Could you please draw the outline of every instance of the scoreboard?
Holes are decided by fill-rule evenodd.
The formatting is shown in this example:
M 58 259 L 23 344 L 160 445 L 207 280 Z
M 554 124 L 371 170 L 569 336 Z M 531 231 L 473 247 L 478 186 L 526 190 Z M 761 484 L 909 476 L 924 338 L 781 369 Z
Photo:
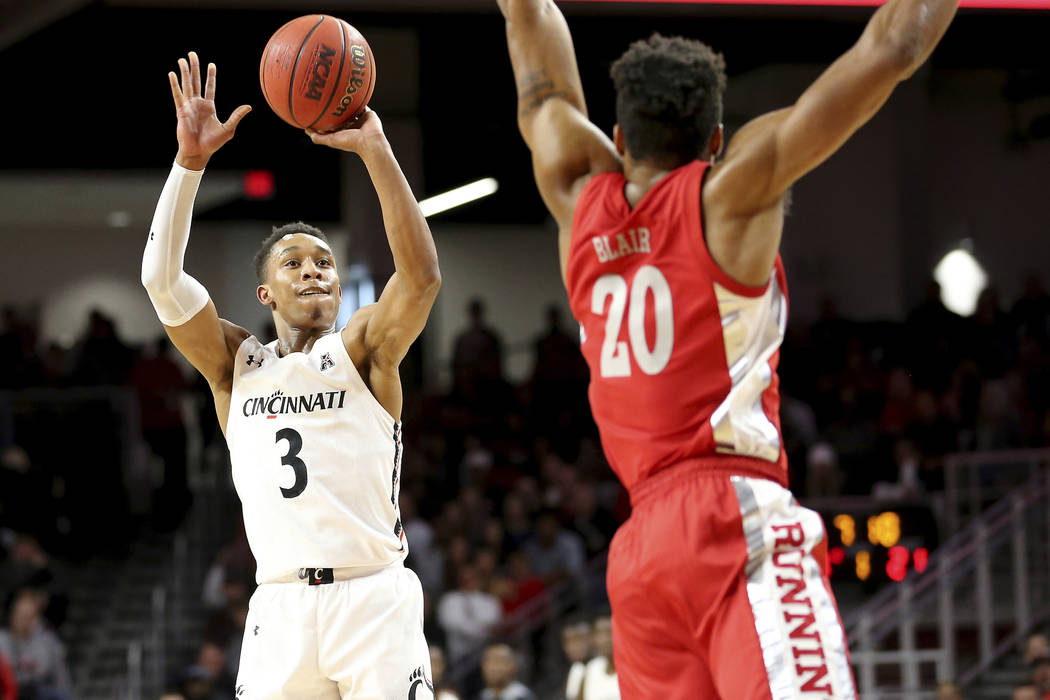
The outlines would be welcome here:
M 859 507 L 819 511 L 824 521 L 828 539 L 828 556 L 832 579 L 871 582 L 902 581 L 912 571 L 920 573 L 926 570 L 930 553 L 938 544 L 937 523 L 928 506 L 907 504 L 890 507 Z

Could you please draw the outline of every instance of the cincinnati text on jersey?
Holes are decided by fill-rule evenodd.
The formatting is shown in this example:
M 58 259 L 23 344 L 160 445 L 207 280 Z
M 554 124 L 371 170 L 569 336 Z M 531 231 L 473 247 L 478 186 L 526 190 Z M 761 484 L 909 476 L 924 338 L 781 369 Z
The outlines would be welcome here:
M 335 408 L 342 408 L 344 403 L 346 390 L 340 390 L 293 396 L 285 396 L 282 391 L 277 391 L 267 397 L 250 398 L 245 401 L 242 408 L 242 412 L 245 417 L 251 417 L 257 415 L 280 415 L 290 413 L 296 414 L 301 412 L 305 413 Z

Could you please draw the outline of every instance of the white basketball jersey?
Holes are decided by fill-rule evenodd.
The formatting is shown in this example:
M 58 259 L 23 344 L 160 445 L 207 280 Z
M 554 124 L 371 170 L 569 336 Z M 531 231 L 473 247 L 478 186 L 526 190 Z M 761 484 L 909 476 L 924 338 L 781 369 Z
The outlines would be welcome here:
M 276 354 L 276 341 L 264 346 L 252 335 L 237 350 L 226 438 L 231 455 L 234 484 L 242 503 L 247 538 L 257 561 L 257 582 L 264 583 L 286 578 L 306 567 L 375 567 L 402 561 L 407 554 L 407 544 L 399 517 L 398 502 L 401 456 L 401 427 L 376 400 L 354 367 L 339 332 L 318 338 L 309 353 Z

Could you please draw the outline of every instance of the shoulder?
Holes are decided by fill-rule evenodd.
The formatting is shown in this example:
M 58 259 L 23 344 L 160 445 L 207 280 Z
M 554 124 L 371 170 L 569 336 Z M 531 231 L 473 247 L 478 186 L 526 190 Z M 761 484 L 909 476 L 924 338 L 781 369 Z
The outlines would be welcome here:
M 250 333 L 245 329 L 225 319 L 220 318 L 219 320 L 227 347 L 229 349 L 231 356 L 235 355 L 243 341 L 250 337 Z

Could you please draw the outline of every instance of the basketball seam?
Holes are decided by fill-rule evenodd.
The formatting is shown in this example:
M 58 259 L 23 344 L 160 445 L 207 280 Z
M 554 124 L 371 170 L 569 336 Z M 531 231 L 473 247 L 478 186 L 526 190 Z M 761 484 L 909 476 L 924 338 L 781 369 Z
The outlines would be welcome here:
M 321 15 L 319 21 L 311 29 L 303 39 L 293 65 L 289 82 L 288 104 L 289 108 L 289 113 L 296 125 L 301 128 L 305 128 L 297 118 L 294 111 L 293 95 L 298 65 L 300 61 L 303 51 L 313 33 L 325 20 L 327 16 Z
M 276 39 L 296 21 L 292 20 L 281 26 L 274 34 L 268 43 L 264 53 L 263 62 L 260 68 L 260 82 L 264 98 L 271 107 L 276 110 L 275 104 L 271 99 L 269 93 L 268 81 L 266 78 L 265 68 L 272 53 Z
M 368 50 L 370 62 L 370 79 L 369 88 L 366 99 L 359 112 L 363 112 L 366 108 L 371 99 L 376 82 L 376 65 L 373 52 L 370 46 L 368 46 Z
M 336 19 L 339 24 L 341 42 L 340 59 L 340 63 L 335 82 L 335 89 L 333 89 L 325 106 L 319 113 L 317 117 L 307 128 L 311 128 L 319 121 L 325 117 L 334 97 L 337 93 L 341 83 L 339 82 L 345 62 L 346 52 L 346 34 L 345 23 L 340 20 Z

